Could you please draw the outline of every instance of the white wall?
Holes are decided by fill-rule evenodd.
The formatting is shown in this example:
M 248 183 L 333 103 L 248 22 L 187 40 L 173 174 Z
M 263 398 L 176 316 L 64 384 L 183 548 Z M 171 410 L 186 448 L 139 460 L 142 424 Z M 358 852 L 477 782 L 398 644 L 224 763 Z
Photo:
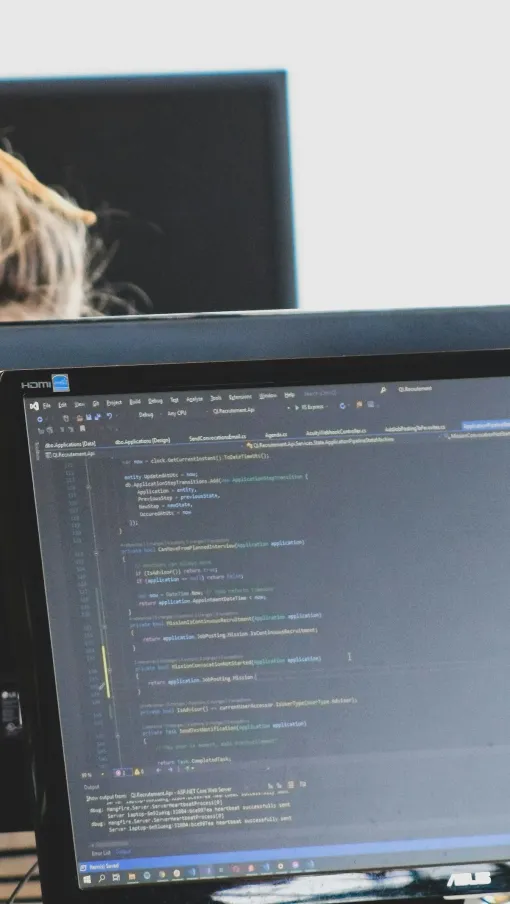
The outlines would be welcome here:
M 88 0 L 79 4 L 63 0 L 28 0 L 1 10 L 0 76 L 163 71 L 198 71 L 285 68 L 289 71 L 294 187 L 301 306 L 319 309 L 489 304 L 510 303 L 510 3 L 506 0 L 181 0 Z

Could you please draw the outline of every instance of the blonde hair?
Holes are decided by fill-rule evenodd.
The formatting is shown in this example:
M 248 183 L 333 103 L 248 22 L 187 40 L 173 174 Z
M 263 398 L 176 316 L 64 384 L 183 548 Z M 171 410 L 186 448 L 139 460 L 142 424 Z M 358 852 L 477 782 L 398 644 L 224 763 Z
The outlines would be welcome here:
M 0 320 L 71 319 L 95 313 L 92 297 L 92 279 L 89 275 L 95 244 L 89 235 L 87 226 L 95 222 L 95 215 L 89 211 L 84 211 L 59 194 L 41 184 L 21 162 L 8 153 L 0 150 Z

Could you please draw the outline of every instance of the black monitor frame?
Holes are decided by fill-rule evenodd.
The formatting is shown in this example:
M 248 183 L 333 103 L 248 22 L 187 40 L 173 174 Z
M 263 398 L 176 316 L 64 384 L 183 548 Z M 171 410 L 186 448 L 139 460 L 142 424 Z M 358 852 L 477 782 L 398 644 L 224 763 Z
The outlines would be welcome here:
M 191 904 L 211 899 L 229 904 L 236 900 L 269 896 L 273 902 L 293 900 L 357 900 L 477 894 L 510 890 L 510 859 L 484 864 L 455 864 L 399 869 L 398 858 L 391 869 L 333 874 L 292 876 L 278 882 L 261 877 L 246 879 L 199 880 L 150 886 L 96 888 L 85 894 L 78 886 L 54 675 L 23 404 L 24 397 L 54 398 L 50 390 L 33 385 L 51 382 L 51 371 L 4 372 L 0 384 L 4 439 L 0 455 L 3 474 L 9 477 L 0 484 L 0 501 L 2 513 L 1 543 L 12 622 L 19 646 L 31 654 L 24 657 L 21 689 L 35 804 L 35 821 L 43 895 L 50 901 L 84 902 L 90 893 L 92 902 L 135 901 L 173 902 Z M 169 389 L 307 385 L 510 376 L 510 351 L 437 354 L 231 363 L 88 368 L 69 370 L 72 395 L 158 391 Z
M 16 102 L 22 111 L 25 103 L 37 101 L 42 104 L 49 99 L 69 100 L 78 105 L 95 93 L 107 92 L 111 100 L 131 98 L 135 101 L 156 96 L 172 99 L 176 94 L 192 96 L 198 92 L 264 92 L 266 99 L 266 114 L 264 126 L 267 133 L 268 154 L 267 167 L 267 192 L 270 199 L 272 239 L 270 253 L 264 261 L 266 272 L 272 271 L 271 296 L 235 301 L 220 294 L 226 292 L 225 283 L 216 285 L 216 304 L 204 296 L 192 301 L 201 310 L 232 311 L 242 307 L 257 311 L 271 306 L 278 309 L 295 309 L 297 305 L 297 290 L 291 174 L 291 157 L 288 116 L 287 73 L 283 70 L 256 71 L 102 75 L 63 77 L 0 78 L 0 129 L 9 129 L 11 122 L 2 120 L 2 104 Z M 149 309 L 158 314 L 181 312 L 190 313 L 196 309 L 177 300 L 174 308 L 170 297 L 168 308 L 159 297 Z M 17 135 L 8 131 L 6 137 L 14 143 L 16 152 L 27 153 L 23 146 L 17 147 Z M 76 199 L 82 206 L 88 206 L 86 187 L 80 186 L 82 196 Z M 145 313 L 146 305 L 134 293 L 135 306 Z M 90 136 L 90 153 L 94 155 L 94 136 Z M 113 307 L 111 314 L 123 314 L 123 309 Z M 63 188 L 68 192 L 72 187 L 66 184 Z M 29 160 L 29 164 L 37 168 L 37 163 Z M 125 282 L 126 275 L 116 277 Z

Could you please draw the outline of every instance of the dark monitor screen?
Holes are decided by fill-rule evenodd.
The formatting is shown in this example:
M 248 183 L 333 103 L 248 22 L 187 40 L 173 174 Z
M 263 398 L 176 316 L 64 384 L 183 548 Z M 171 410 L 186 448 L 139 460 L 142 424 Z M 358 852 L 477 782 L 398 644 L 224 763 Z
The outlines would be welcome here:
M 109 250 L 117 248 L 100 285 L 111 284 L 123 297 L 134 300 L 142 314 L 147 310 L 143 296 L 127 289 L 126 284 L 137 286 L 149 297 L 149 312 L 231 311 L 290 308 L 296 306 L 285 72 L 266 73 L 0 81 L 0 135 L 20 153 L 41 180 L 62 188 L 82 205 L 100 213 L 98 231 Z
M 144 391 L 102 392 L 74 395 L 65 375 L 55 375 L 53 396 L 27 392 L 25 408 L 79 883 L 81 889 L 292 874 L 504 859 L 510 845 L 507 794 L 510 730 L 508 719 L 508 589 L 510 377 Z

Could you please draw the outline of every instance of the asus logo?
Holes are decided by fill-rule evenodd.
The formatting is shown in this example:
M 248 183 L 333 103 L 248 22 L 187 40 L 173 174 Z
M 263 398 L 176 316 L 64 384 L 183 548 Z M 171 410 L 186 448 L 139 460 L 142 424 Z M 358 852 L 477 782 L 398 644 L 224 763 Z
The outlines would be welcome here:
M 448 881 L 447 886 L 450 887 L 454 886 L 456 887 L 460 887 L 491 884 L 491 874 L 487 871 L 483 871 L 472 874 L 473 873 L 460 873 L 452 874 Z
M 21 383 L 21 388 L 26 389 L 52 389 L 52 384 L 48 381 L 39 381 L 33 382 Z

